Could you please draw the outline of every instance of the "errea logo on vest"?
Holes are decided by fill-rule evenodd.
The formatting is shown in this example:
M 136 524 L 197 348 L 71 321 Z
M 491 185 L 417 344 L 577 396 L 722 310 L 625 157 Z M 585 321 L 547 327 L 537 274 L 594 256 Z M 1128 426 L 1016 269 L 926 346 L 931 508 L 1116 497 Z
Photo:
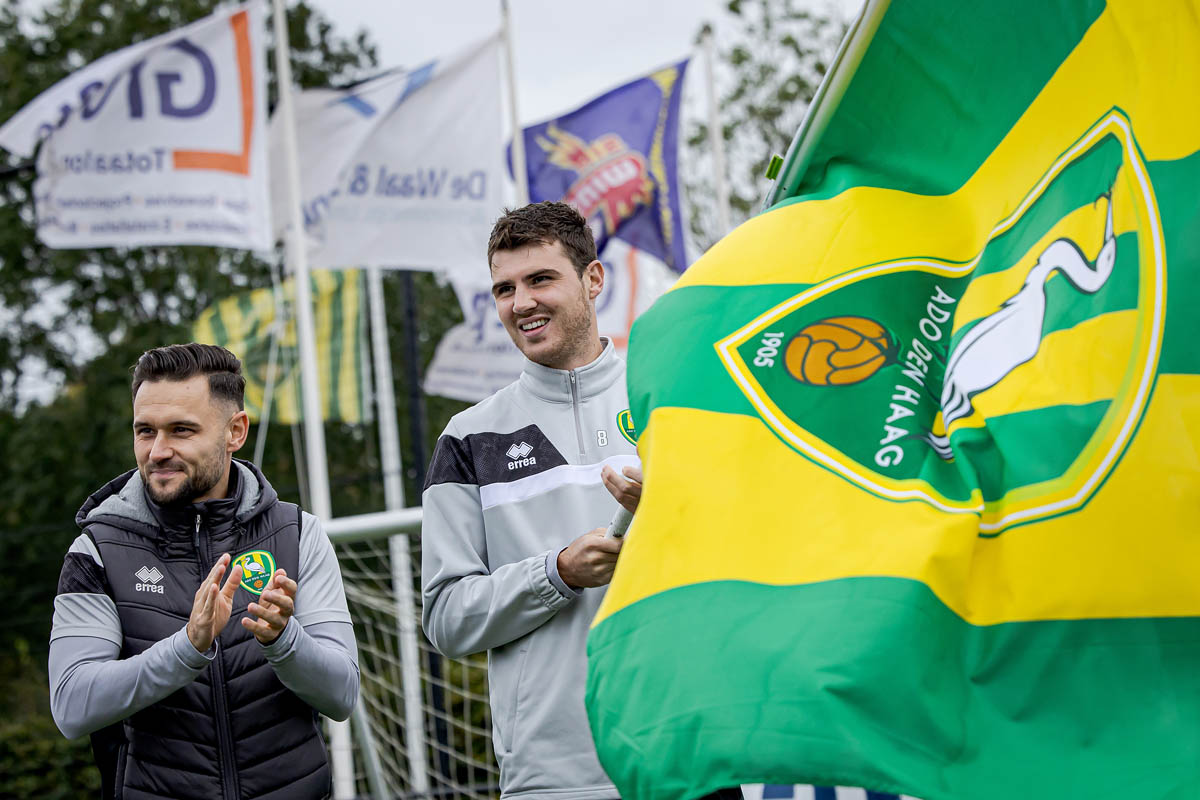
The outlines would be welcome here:
M 511 460 L 508 464 L 508 469 L 513 470 L 528 466 L 536 465 L 536 457 L 530 456 L 533 448 L 523 441 L 518 444 L 516 442 L 507 449 L 506 454 Z
M 135 575 L 141 582 L 135 584 L 135 591 L 142 592 L 148 592 L 160 594 L 164 594 L 164 587 L 159 583 L 163 580 L 163 575 L 157 567 L 151 567 L 143 566 L 135 572 Z

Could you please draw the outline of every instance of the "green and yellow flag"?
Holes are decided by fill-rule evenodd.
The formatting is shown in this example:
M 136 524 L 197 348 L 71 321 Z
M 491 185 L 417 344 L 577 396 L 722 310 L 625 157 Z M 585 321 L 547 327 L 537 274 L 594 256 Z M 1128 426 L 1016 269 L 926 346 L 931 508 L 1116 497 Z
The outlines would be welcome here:
M 367 353 L 366 315 L 362 309 L 364 302 L 363 280 L 360 270 L 313 270 L 311 276 L 320 393 L 324 419 L 358 424 L 370 418 L 369 403 L 364 387 Z M 262 414 L 268 371 L 271 326 L 276 322 L 276 305 L 273 289 L 258 289 L 225 298 L 203 311 L 192 329 L 197 342 L 216 344 L 231 350 L 242 362 L 246 381 L 245 408 L 251 420 L 257 422 Z M 299 354 L 294 319 L 288 315 L 279 340 L 271 421 L 286 424 L 298 423 L 303 415 L 299 378 Z M 289 308 L 294 301 L 293 279 L 286 279 L 281 286 Z
M 1036 798 L 1200 799 L 1200 218 L 1200 1 L 1011 0 L 1002 4 L 907 0 L 889 6 L 826 126 L 785 167 L 775 205 L 720 242 L 635 324 L 627 382 L 646 475 L 645 494 L 589 641 L 588 710 L 601 761 L 625 798 L 689 798 L 742 782 L 838 784 L 941 800 Z

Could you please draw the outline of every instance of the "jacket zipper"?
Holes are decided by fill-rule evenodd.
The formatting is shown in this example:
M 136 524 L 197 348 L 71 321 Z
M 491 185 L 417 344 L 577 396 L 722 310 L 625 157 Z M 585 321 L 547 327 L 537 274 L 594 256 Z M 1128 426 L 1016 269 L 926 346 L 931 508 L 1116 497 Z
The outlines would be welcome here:
M 228 704 L 224 677 L 223 660 L 223 650 L 217 645 L 212 674 L 215 720 L 218 743 L 218 763 L 222 778 L 222 796 L 227 800 L 237 800 L 240 794 L 232 750 L 232 733 L 229 726 Z M 206 562 L 210 569 L 213 559 L 207 546 L 201 552 L 200 541 L 201 514 L 197 514 L 194 529 L 194 542 L 202 576 L 207 574 Z
M 586 463 L 587 459 L 585 449 L 580 416 L 578 391 L 577 384 L 577 377 L 574 369 L 569 370 L 569 379 L 572 402 L 579 454 L 580 464 Z

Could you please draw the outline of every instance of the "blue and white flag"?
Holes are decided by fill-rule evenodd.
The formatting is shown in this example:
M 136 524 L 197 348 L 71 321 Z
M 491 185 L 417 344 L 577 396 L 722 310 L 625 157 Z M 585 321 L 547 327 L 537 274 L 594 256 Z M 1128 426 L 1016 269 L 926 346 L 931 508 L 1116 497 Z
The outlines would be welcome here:
M 255 1 L 225 8 L 187 26 L 110 53 L 51 86 L 0 126 L 0 146 L 22 156 L 38 155 L 34 193 L 38 238 L 51 248 L 194 244 L 268 250 L 272 243 L 268 197 L 263 2 Z
M 448 58 L 435 60 L 415 69 L 394 71 L 348 89 L 315 89 L 297 94 L 295 107 L 304 221 L 312 267 L 332 268 L 363 266 L 477 272 L 483 268 L 489 231 L 502 203 L 503 154 L 499 86 L 499 35 L 494 35 Z M 275 232 L 281 235 L 290 221 L 280 119 L 271 121 L 272 199 Z
M 621 86 L 556 119 L 523 130 L 531 201 L 564 201 L 576 207 L 592 227 L 599 252 L 611 237 L 620 238 L 630 245 L 659 259 L 677 273 L 687 268 L 677 173 L 677 156 L 680 100 L 687 59 Z

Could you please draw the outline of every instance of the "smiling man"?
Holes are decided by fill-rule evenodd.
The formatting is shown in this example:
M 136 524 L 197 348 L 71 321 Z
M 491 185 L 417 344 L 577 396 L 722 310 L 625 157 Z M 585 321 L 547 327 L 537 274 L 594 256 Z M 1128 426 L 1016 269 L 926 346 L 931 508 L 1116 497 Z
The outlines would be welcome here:
M 618 796 L 597 760 L 583 703 L 587 630 L 615 568 L 621 542 L 603 534 L 619 503 L 634 511 L 641 492 L 634 438 L 618 420 L 627 409 L 624 363 L 597 330 L 595 301 L 604 288 L 605 273 L 586 222 L 573 208 L 561 203 L 538 203 L 508 212 L 497 221 L 490 237 L 488 255 L 497 314 L 527 361 L 519 380 L 450 420 L 434 451 L 423 496 L 422 569 L 424 630 L 435 647 L 452 658 L 487 650 L 495 751 L 500 765 L 502 797 L 605 800 Z
M 52 714 L 66 737 L 91 734 L 105 797 L 142 798 L 325 798 L 331 781 L 315 712 L 345 720 L 356 701 L 359 681 L 355 640 L 334 551 L 317 519 L 282 501 L 257 467 L 231 457 L 245 442 L 248 430 L 240 362 L 224 348 L 193 343 L 152 349 L 141 356 L 133 373 L 133 444 L 137 467 L 111 481 L 87 499 L 75 519 L 83 530 L 66 553 L 55 602 L 49 660 Z

